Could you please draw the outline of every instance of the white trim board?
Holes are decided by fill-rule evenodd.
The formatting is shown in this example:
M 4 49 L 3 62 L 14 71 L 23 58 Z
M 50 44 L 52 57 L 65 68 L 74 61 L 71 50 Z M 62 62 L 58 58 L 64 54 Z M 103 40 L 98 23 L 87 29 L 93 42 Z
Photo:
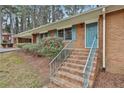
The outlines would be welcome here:
M 87 20 L 86 19 L 85 24 L 87 24 L 97 22 L 98 22 L 98 18 L 95 19 Z

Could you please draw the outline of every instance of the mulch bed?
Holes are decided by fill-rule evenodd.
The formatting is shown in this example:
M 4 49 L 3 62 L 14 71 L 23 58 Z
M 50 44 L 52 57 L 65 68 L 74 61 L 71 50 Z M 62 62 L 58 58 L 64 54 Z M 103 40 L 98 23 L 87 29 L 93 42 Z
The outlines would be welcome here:
M 94 86 L 96 88 L 124 88 L 124 75 L 119 74 L 115 74 L 107 72 L 100 72 L 96 79 Z

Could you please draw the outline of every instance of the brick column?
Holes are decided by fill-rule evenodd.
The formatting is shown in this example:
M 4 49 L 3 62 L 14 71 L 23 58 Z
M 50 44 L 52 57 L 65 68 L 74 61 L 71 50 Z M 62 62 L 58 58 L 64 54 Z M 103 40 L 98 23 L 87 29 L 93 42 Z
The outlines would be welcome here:
M 17 36 L 15 39 L 15 42 L 14 43 L 18 44 L 19 42 L 18 38 L 19 39 Z
M 32 43 L 36 43 L 37 34 L 32 34 Z

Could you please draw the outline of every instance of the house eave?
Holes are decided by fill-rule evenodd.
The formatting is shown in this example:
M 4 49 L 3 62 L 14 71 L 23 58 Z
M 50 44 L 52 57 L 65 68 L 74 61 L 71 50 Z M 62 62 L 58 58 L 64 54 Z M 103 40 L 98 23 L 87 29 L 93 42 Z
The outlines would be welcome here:
M 66 28 L 66 27 L 81 23 L 85 22 L 87 20 L 95 19 L 99 17 L 99 15 L 103 14 L 102 13 L 102 9 L 105 8 L 106 8 L 106 13 L 107 13 L 118 10 L 123 9 L 124 9 L 124 5 L 112 5 L 108 6 L 105 6 L 93 9 L 83 13 L 76 15 L 63 19 L 56 22 L 51 23 L 38 27 L 31 30 L 30 30 L 17 34 L 17 36 L 23 36 L 23 34 L 25 34 L 30 33 L 26 36 L 30 36 L 34 33 L 44 33 L 44 31 L 49 31 L 53 29 L 59 29 Z

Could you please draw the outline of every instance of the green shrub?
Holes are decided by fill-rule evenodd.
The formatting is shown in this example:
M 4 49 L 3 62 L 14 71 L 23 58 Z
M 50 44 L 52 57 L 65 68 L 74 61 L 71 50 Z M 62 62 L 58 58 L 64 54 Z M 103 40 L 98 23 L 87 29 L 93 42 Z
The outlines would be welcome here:
M 23 46 L 27 44 L 28 43 L 19 43 L 15 45 L 19 48 L 22 48 Z
M 62 38 L 50 37 L 43 39 L 42 45 L 42 49 L 40 49 L 38 50 L 38 54 L 40 54 L 40 55 L 49 57 L 53 58 L 54 57 L 60 52 L 64 45 L 62 42 Z
M 44 38 L 42 41 L 42 42 L 35 44 L 26 44 L 22 46 L 22 48 L 24 51 L 39 55 L 40 56 L 44 56 L 52 58 L 54 57 L 60 52 L 64 45 L 62 42 L 62 39 L 60 38 L 46 37 L 48 38 Z
M 39 48 L 38 44 L 25 44 L 22 48 L 24 51 L 36 54 Z

